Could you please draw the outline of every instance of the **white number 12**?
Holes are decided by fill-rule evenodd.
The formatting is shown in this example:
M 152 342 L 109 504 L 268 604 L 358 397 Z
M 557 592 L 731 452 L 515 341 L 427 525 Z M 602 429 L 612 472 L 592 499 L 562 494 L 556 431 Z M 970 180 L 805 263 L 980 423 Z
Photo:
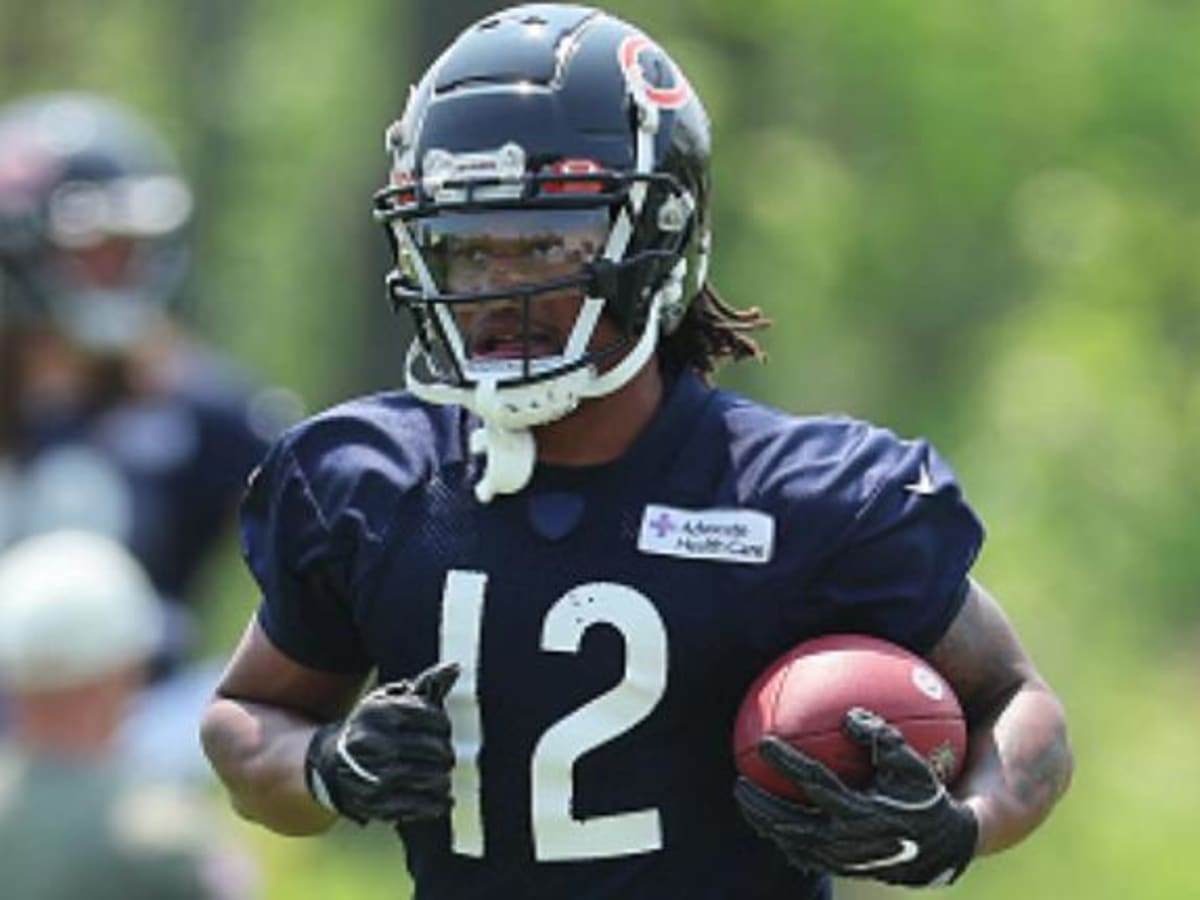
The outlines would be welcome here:
M 581 756 L 631 729 L 651 712 L 664 693 L 667 675 L 667 640 L 665 627 L 654 605 L 642 594 L 626 585 L 598 581 L 573 588 L 557 600 L 543 619 L 541 649 L 562 653 L 577 653 L 585 632 L 596 623 L 615 627 L 625 642 L 625 671 L 621 682 L 551 725 L 538 740 L 531 762 L 531 814 L 535 859 L 546 861 L 609 857 L 652 851 L 662 847 L 659 810 L 649 808 L 581 820 L 572 816 L 573 766 Z M 448 573 L 443 594 L 440 659 L 459 662 L 463 672 L 445 700 L 457 756 L 451 782 L 455 801 L 452 813 L 453 850 L 460 854 L 482 858 L 484 850 L 478 757 L 483 741 L 477 679 L 487 574 L 453 570 Z

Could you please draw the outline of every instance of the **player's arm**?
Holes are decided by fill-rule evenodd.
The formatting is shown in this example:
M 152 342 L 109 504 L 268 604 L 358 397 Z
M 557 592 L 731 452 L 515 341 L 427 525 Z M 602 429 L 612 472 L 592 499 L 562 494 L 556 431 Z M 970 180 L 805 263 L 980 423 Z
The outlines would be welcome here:
M 363 686 L 363 678 L 306 668 L 277 650 L 254 619 L 247 628 L 201 721 L 201 739 L 208 759 L 229 792 L 235 809 L 244 817 L 286 835 L 314 834 L 330 828 L 337 815 L 318 803 L 307 788 L 304 774 L 306 753 L 319 724 L 344 716 Z
M 441 704 L 459 671 L 452 662 L 435 665 L 411 679 L 384 684 L 357 699 L 364 678 L 319 671 L 300 665 L 274 646 L 257 621 L 252 623 L 231 662 L 202 723 L 202 741 L 215 770 L 230 790 L 236 810 L 246 817 L 287 835 L 311 834 L 327 829 L 338 813 L 362 824 L 369 820 L 402 823 L 446 816 L 450 808 L 450 772 L 454 762 L 449 720 Z
M 930 662 L 947 678 L 959 696 L 968 719 L 969 737 L 967 765 L 954 793 L 972 809 L 979 823 L 978 854 L 997 852 L 1020 841 L 1042 821 L 1068 786 L 1073 766 L 1062 704 L 1037 671 L 998 604 L 982 586 L 971 580 L 965 603 L 945 634 L 928 655 Z

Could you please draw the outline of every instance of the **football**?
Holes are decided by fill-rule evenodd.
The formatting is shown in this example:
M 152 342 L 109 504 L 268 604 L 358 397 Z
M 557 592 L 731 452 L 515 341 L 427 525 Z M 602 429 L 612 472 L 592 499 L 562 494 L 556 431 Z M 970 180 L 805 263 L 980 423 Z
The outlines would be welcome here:
M 761 787 L 780 796 L 803 803 L 805 798 L 789 781 L 761 758 L 756 749 L 761 738 L 774 734 L 825 765 L 851 787 L 862 788 L 870 782 L 873 770 L 869 752 L 844 734 L 841 726 L 847 710 L 857 705 L 873 711 L 898 728 L 908 741 L 926 759 L 944 783 L 952 784 L 962 769 L 966 744 L 966 726 L 960 703 L 948 683 L 928 663 L 903 647 L 864 635 L 840 634 L 820 637 L 800 643 L 769 666 L 752 684 L 739 709 L 734 730 L 734 749 L 737 771 Z

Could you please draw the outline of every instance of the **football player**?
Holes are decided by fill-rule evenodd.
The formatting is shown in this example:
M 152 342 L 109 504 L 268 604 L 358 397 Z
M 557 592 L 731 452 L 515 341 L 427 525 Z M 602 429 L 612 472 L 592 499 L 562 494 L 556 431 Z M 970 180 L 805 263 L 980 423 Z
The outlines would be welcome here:
M 153 898 L 159 900 L 242 900 L 255 896 L 256 868 L 245 854 L 221 838 L 206 794 L 126 767 L 116 737 L 127 705 L 135 699 L 158 636 L 159 601 L 144 571 L 120 544 L 92 532 L 58 531 L 26 539 L 0 551 L 0 683 L 12 702 L 12 727 L 0 742 L 0 853 L 4 863 L 4 895 L 13 900 L 53 900 L 57 898 Z
M 121 541 L 135 554 L 174 613 L 168 656 L 184 652 L 187 615 L 182 603 L 204 558 L 231 523 L 245 479 L 277 431 L 258 410 L 257 391 L 177 329 L 173 314 L 187 271 L 193 197 L 165 143 L 135 113 L 108 98 L 84 94 L 49 94 L 20 99 L 0 109 L 0 426 L 0 546 L 26 536 L 60 528 L 86 528 Z
M 1035 670 L 998 606 L 969 574 L 983 536 L 950 468 L 930 446 L 848 418 L 795 418 L 709 385 L 706 377 L 722 359 L 755 356 L 760 314 L 727 306 L 709 286 L 709 124 L 699 99 L 675 62 L 643 32 L 605 13 L 576 6 L 529 5 L 494 14 L 467 29 L 429 69 L 386 136 L 392 171 L 375 204 L 397 256 L 388 284 L 393 304 L 411 314 L 417 333 L 404 361 L 407 389 L 341 405 L 300 425 L 279 440 L 254 478 L 244 505 L 243 545 L 264 597 L 202 722 L 205 748 L 242 814 L 284 834 L 320 833 L 338 817 L 397 825 L 419 898 L 827 898 L 832 873 L 921 886 L 955 880 L 975 857 L 1011 846 L 1037 827 L 1066 785 L 1071 765 L 1060 704 Z M 967 772 L 950 795 L 889 723 L 865 712 L 847 721 L 848 734 L 872 749 L 878 772 L 872 789 L 854 792 L 799 752 L 768 742 L 761 750 L 818 804 L 796 808 L 735 779 L 729 740 L 735 711 L 748 684 L 780 653 L 805 638 L 834 631 L 874 634 L 922 653 L 951 680 L 971 719 Z

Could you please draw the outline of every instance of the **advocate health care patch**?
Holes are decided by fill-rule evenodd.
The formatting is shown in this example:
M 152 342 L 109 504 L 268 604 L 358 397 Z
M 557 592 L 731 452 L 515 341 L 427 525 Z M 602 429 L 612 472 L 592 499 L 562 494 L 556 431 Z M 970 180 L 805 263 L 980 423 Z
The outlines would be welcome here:
M 650 503 L 645 509 L 639 530 L 638 549 L 647 554 L 749 564 L 766 564 L 773 555 L 775 523 L 773 517 L 760 511 L 747 509 L 719 509 L 687 510 Z

